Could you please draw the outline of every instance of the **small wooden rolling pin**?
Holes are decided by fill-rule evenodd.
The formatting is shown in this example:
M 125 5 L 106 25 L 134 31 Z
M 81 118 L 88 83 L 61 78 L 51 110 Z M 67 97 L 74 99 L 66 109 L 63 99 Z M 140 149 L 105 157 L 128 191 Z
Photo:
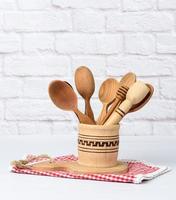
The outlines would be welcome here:
M 138 82 L 134 83 L 128 91 L 126 95 L 126 99 L 123 101 L 119 107 L 117 106 L 113 113 L 111 115 L 105 123 L 104 125 L 109 125 L 118 124 L 120 121 L 128 112 L 133 105 L 138 103 L 142 100 L 143 100 L 150 90 L 147 86 L 146 84 L 141 81 L 136 81 Z

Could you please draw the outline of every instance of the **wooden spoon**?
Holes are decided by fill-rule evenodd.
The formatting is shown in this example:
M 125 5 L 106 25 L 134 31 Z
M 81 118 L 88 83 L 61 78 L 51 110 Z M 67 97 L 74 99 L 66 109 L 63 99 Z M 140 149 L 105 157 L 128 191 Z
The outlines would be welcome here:
M 90 103 L 90 99 L 94 92 L 95 88 L 95 84 L 92 72 L 86 67 L 84 66 L 78 67 L 75 73 L 75 83 L 77 90 L 81 96 L 82 96 L 85 101 L 85 114 L 89 116 L 94 122 L 94 116 Z
M 116 108 L 112 114 L 105 123 L 105 125 L 109 125 L 118 124 L 120 121 L 130 109 L 134 104 L 137 104 L 143 100 L 150 91 L 149 87 L 144 83 L 141 81 L 136 81 L 138 82 L 134 83 L 128 91 L 126 95 L 126 97 L 125 101 L 122 102 L 119 107 Z
M 126 96 L 126 94 L 128 90 L 136 81 L 136 75 L 133 73 L 130 72 L 128 73 L 124 76 L 123 77 L 120 82 L 120 86 L 117 91 L 115 100 L 112 104 L 109 110 L 103 119 L 100 123 L 101 125 L 105 123 L 116 108 L 125 98 Z
M 145 103 L 146 105 L 147 103 L 151 98 L 153 94 L 154 90 L 153 86 L 152 85 L 147 83 L 146 85 L 147 85 L 150 90 L 149 92 L 143 100 L 137 104 L 133 105 L 131 109 L 130 109 L 128 113 L 137 111 L 143 107 L 144 107 Z
M 73 89 L 72 85 L 68 82 L 67 81 L 63 81 L 66 83 Z
M 119 84 L 118 80 L 112 78 L 108 78 L 110 79 L 105 80 L 102 84 L 99 91 L 99 98 L 103 105 L 102 111 L 101 112 L 98 118 L 97 123 L 98 125 L 102 121 L 106 114 L 109 106 L 114 100 L 116 95 L 116 91 L 118 90 Z
M 80 122 L 86 124 L 95 124 L 93 120 L 89 118 L 89 117 L 78 110 L 77 105 L 77 97 L 74 91 L 70 86 L 69 84 L 63 81 L 58 80 L 54 80 L 56 81 L 51 82 L 49 86 L 49 94 L 51 99 L 55 105 L 61 109 L 66 110 L 70 110 L 74 111 L 74 112 L 77 116 Z

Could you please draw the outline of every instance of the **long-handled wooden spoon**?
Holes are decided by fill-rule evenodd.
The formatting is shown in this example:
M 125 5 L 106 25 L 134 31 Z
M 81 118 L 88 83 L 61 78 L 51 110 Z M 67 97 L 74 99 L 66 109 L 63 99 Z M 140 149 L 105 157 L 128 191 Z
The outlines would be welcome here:
M 74 91 L 70 86 L 69 84 L 63 81 L 58 80 L 54 80 L 56 81 L 51 82 L 48 89 L 50 97 L 55 105 L 61 109 L 66 110 L 74 111 L 74 112 L 77 116 L 80 122 L 86 124 L 95 124 L 93 120 L 89 118 L 89 117 L 78 110 L 77 105 L 77 97 Z
M 149 87 L 144 83 L 141 81 L 136 81 L 138 82 L 134 83 L 128 91 L 126 95 L 126 97 L 125 101 L 122 102 L 119 107 L 116 108 L 112 114 L 105 123 L 105 125 L 111 125 L 119 123 L 120 121 L 130 109 L 134 104 L 137 104 L 143 100 L 150 91 Z
M 101 120 L 102 121 L 106 114 L 109 106 L 114 100 L 116 95 L 116 91 L 118 90 L 119 84 L 118 80 L 112 78 L 108 78 L 110 79 L 105 80 L 102 84 L 99 91 L 99 98 L 103 105 L 103 107 L 97 121 L 97 124 L 100 124 Z
M 78 67 L 75 73 L 75 83 L 77 90 L 81 96 L 82 96 L 85 101 L 85 114 L 89 116 L 94 122 L 94 116 L 90 103 L 90 99 L 94 92 L 95 88 L 95 84 L 92 72 L 86 67 L 84 66 Z
M 154 90 L 153 86 L 150 84 L 146 83 L 146 84 L 150 90 L 149 92 L 144 99 L 140 102 L 132 106 L 132 107 L 129 111 L 128 113 L 132 112 L 136 112 L 137 111 L 143 107 L 146 105 L 144 104 L 148 104 L 147 103 L 151 98 L 153 94 Z
M 103 119 L 100 123 L 101 125 L 105 123 L 113 112 L 118 105 L 120 105 L 121 102 L 125 99 L 126 95 L 126 94 L 128 90 L 136 81 L 136 75 L 133 73 L 130 72 L 128 73 L 122 78 L 120 82 L 120 86 L 117 91 L 115 100 L 112 104 L 110 108 L 107 113 Z

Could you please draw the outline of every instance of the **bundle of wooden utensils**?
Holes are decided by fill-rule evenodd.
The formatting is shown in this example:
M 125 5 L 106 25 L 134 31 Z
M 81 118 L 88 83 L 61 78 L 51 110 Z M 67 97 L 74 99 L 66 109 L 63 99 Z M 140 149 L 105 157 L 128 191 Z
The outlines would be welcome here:
M 75 84 L 79 94 L 85 99 L 85 113 L 82 113 L 78 108 L 78 99 L 71 85 L 67 81 L 56 80 L 50 83 L 49 88 L 49 94 L 54 104 L 61 109 L 73 111 L 76 115 L 80 123 L 79 125 L 78 144 L 77 146 L 78 150 L 78 160 L 74 161 L 59 161 L 49 160 L 38 163 L 23 166 L 34 170 L 43 171 L 67 171 L 77 173 L 104 173 L 102 174 L 110 173 L 121 174 L 128 171 L 128 164 L 118 160 L 119 142 L 119 130 L 120 126 L 119 123 L 124 116 L 128 113 L 136 111 L 142 108 L 150 99 L 154 90 L 152 86 L 136 79 L 136 75 L 133 73 L 128 73 L 119 81 L 115 79 L 111 78 L 108 79 L 103 82 L 99 90 L 99 98 L 103 105 L 101 112 L 97 120 L 95 121 L 93 112 L 90 103 L 90 99 L 94 92 L 95 88 L 95 81 L 92 72 L 86 67 L 79 67 L 75 73 Z
M 74 112 L 78 118 L 79 122 L 83 124 L 100 125 L 106 126 L 118 124 L 121 120 L 127 113 L 134 112 L 142 108 L 150 99 L 153 94 L 154 90 L 153 86 L 151 84 L 145 83 L 136 79 L 136 75 L 130 72 L 123 76 L 121 80 L 119 81 L 113 78 L 109 78 L 103 82 L 99 90 L 99 98 L 103 105 L 101 112 L 97 120 L 95 121 L 93 112 L 90 103 L 90 99 L 94 92 L 95 88 L 95 83 L 93 75 L 91 71 L 86 66 L 82 66 L 76 69 L 75 76 L 75 83 L 78 93 L 82 96 L 85 101 L 85 113 L 83 113 L 78 109 L 77 96 L 72 87 L 68 82 L 59 80 L 55 80 L 50 83 L 49 88 L 49 93 L 50 97 L 55 105 L 61 109 L 65 110 L 69 110 Z

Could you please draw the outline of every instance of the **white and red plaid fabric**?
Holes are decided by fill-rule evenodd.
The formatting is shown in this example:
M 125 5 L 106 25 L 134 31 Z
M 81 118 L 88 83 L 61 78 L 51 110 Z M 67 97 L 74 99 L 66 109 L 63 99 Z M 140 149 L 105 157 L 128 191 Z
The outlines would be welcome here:
M 24 174 L 39 175 L 57 177 L 67 178 L 78 179 L 94 180 L 103 181 L 119 182 L 128 183 L 140 183 L 144 180 L 150 180 L 156 177 L 169 171 L 170 169 L 167 167 L 155 166 L 151 164 L 142 161 L 128 160 L 122 160 L 127 163 L 129 168 L 128 172 L 122 175 L 112 174 L 80 174 L 71 172 L 61 171 L 40 171 L 28 169 L 27 168 L 22 169 L 15 166 L 12 167 L 12 172 Z M 36 156 L 30 155 L 26 157 L 30 164 L 42 161 L 47 160 L 47 158 L 40 158 Z M 76 159 L 78 158 L 73 155 L 65 155 L 67 156 L 63 156 L 55 157 L 54 160 L 66 160 L 64 161 L 71 160 L 78 160 Z

